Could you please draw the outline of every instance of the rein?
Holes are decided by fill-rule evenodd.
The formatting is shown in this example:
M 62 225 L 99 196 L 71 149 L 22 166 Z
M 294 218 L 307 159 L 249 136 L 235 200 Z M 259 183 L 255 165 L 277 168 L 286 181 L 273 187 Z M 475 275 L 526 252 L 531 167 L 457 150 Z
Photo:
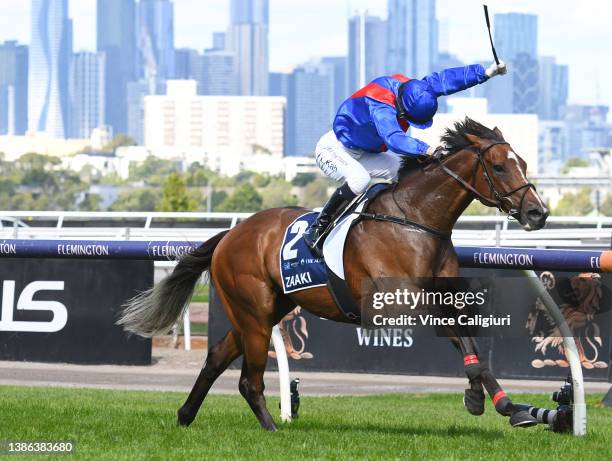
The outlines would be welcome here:
M 485 154 L 493 147 L 497 145 L 509 145 L 509 143 L 502 141 L 498 141 L 490 144 L 483 149 L 476 152 L 478 163 L 482 167 L 484 176 L 490 189 L 491 194 L 495 200 L 485 196 L 454 172 L 444 165 L 444 159 L 449 157 L 447 156 L 443 158 L 440 157 L 436 158 L 439 167 L 449 176 L 475 195 L 478 200 L 485 205 L 492 206 L 509 215 L 515 217 L 520 214 L 527 191 L 532 188 L 535 190 L 535 184 L 528 182 L 509 191 L 501 193 L 496 189 L 494 185 L 487 167 L 483 159 Z M 509 209 L 504 209 L 505 202 L 510 196 L 522 190 L 524 190 L 520 200 L 518 208 L 512 208 L 511 203 Z
M 530 182 L 528 182 L 509 191 L 501 193 L 497 190 L 492 180 L 487 167 L 483 159 L 484 155 L 493 147 L 497 145 L 509 145 L 509 143 L 502 141 L 497 141 L 490 144 L 482 150 L 474 151 L 477 156 L 478 162 L 475 166 L 482 165 L 483 173 L 491 193 L 495 200 L 485 196 L 481 193 L 473 186 L 447 167 L 444 162 L 451 155 L 433 157 L 432 160 L 437 162 L 436 166 L 440 167 L 444 173 L 456 181 L 463 187 L 475 195 L 480 202 L 486 205 L 494 207 L 514 218 L 520 214 L 527 191 L 532 188 L 535 190 L 535 185 Z M 396 224 L 413 227 L 424 231 L 442 240 L 450 240 L 452 233 L 446 233 L 434 228 L 403 217 L 374 213 L 368 213 L 362 212 L 355 213 L 364 218 L 376 221 L 389 222 Z M 517 210 L 511 207 L 505 210 L 503 205 L 508 198 L 523 189 L 518 208 Z M 397 184 L 393 187 L 392 196 L 393 199 L 400 210 L 401 208 L 395 199 L 395 190 Z

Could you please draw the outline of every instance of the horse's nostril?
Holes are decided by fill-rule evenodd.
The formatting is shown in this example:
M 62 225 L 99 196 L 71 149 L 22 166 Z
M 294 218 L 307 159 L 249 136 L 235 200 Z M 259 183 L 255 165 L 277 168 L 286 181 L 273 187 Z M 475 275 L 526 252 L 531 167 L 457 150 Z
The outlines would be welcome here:
M 543 210 L 542 210 L 538 208 L 532 208 L 527 211 L 528 218 L 529 217 L 533 219 L 538 219 L 544 215 Z
M 546 208 L 538 207 L 534 207 L 527 210 L 526 214 L 528 219 L 532 222 L 544 222 L 547 218 L 549 214 L 549 210 Z

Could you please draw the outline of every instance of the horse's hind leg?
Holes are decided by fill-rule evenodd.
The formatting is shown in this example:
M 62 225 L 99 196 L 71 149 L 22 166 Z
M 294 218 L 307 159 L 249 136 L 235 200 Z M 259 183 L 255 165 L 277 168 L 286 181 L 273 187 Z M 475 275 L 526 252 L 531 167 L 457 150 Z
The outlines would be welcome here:
M 178 423 L 187 427 L 194 420 L 199 409 L 203 401 L 214 382 L 218 377 L 241 353 L 241 342 L 238 333 L 232 329 L 214 346 L 210 350 L 207 357 L 206 362 L 199 375 L 187 399 L 181 408 L 177 411 Z
M 244 360 L 243 371 L 243 375 L 240 380 L 240 391 L 248 403 L 262 427 L 269 431 L 276 431 L 277 429 L 273 419 L 267 408 L 263 391 L 265 387 L 263 377 L 266 365 L 271 334 L 271 326 L 260 331 L 250 332 L 243 336 Z

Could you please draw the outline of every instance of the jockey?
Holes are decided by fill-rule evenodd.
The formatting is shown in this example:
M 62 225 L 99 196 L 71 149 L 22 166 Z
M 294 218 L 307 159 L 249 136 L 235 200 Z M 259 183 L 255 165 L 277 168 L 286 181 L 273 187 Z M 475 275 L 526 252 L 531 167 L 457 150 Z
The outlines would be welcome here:
M 372 177 L 396 180 L 402 156 L 418 157 L 433 154 L 436 149 L 406 133 L 410 125 L 422 129 L 430 127 L 438 107 L 437 98 L 443 95 L 449 95 L 484 82 L 495 75 L 505 74 L 507 70 L 504 62 L 490 65 L 486 70 L 479 64 L 447 69 L 440 72 L 435 72 L 421 79 L 411 79 L 401 74 L 379 77 L 355 93 L 342 103 L 333 122 L 333 130 L 323 135 L 316 146 L 315 155 L 317 164 L 327 176 L 344 184 L 333 193 L 316 220 L 304 233 L 304 239 L 311 248 L 316 249 L 319 241 L 329 225 L 355 197 L 365 191 Z

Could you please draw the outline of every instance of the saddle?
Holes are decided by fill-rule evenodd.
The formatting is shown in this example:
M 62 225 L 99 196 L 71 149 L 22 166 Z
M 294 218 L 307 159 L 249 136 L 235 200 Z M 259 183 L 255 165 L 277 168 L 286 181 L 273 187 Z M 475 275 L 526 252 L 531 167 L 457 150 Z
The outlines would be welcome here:
M 313 252 L 304 241 L 303 234 L 306 229 L 319 215 L 315 212 L 307 212 L 297 217 L 286 229 L 279 256 L 280 269 L 283 285 L 283 292 L 286 294 L 314 287 L 327 286 L 335 302 L 350 322 L 360 323 L 360 310 L 351 293 L 344 279 L 343 257 L 345 240 L 351 227 L 361 219 L 361 215 L 376 196 L 388 188 L 390 184 L 380 183 L 372 186 L 363 194 L 355 199 L 353 203 L 331 224 L 328 231 L 323 237 L 323 257 Z
M 365 193 L 358 197 L 332 225 L 324 237 L 323 252 L 327 277 L 327 286 L 336 304 L 351 323 L 359 323 L 361 316 L 360 307 L 356 302 L 344 278 L 343 258 L 345 241 L 351 228 L 363 219 L 362 213 L 367 212 L 368 207 L 379 194 L 391 187 L 389 183 L 378 183 L 369 187 Z

